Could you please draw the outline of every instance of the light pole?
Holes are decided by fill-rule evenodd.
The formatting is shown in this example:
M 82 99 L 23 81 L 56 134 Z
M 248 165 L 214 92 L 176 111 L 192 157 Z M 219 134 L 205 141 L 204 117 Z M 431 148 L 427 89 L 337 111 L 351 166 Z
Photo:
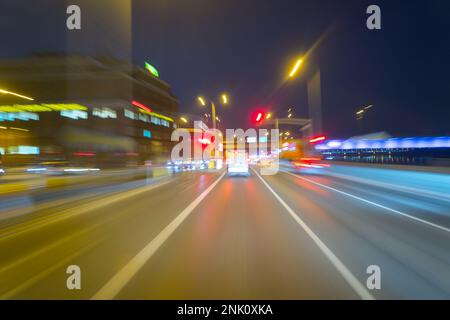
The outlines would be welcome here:
M 299 58 L 296 62 L 296 63 L 292 69 L 289 74 L 289 78 L 291 78 L 295 76 L 295 75 L 298 71 L 298 70 L 303 63 L 303 59 L 301 58 Z
M 216 129 L 216 122 L 217 118 L 216 113 L 216 108 L 215 104 L 213 100 L 208 100 L 211 106 L 211 114 L 213 129 Z M 224 94 L 222 94 L 221 97 L 222 103 L 223 105 L 227 105 L 229 103 L 229 99 L 228 95 Z M 206 106 L 207 104 L 206 99 L 202 96 L 200 96 L 196 98 L 199 102 L 201 106 Z
M 211 118 L 214 132 L 215 132 L 216 126 L 216 121 L 220 121 L 216 114 L 216 107 L 214 101 L 212 100 L 207 99 L 202 96 L 198 96 L 197 99 L 201 106 L 205 107 L 207 105 L 207 101 L 209 101 L 211 108 Z M 227 105 L 229 103 L 229 99 L 228 95 L 224 93 L 225 94 L 221 94 L 221 101 L 223 105 Z M 213 157 L 215 158 L 216 155 L 215 148 L 213 150 Z M 215 168 L 217 164 L 215 160 L 214 163 Z M 219 151 L 219 155 L 220 157 L 220 153 Z
M 2 94 L 15 96 L 20 98 L 32 101 L 34 101 L 34 99 L 30 97 L 13 92 L 1 89 L 0 88 L 0 93 Z
M 310 133 L 312 137 L 313 136 L 318 134 L 322 134 L 322 113 L 321 84 L 320 69 L 316 64 L 314 74 L 307 80 L 307 88 L 309 111 L 311 122 Z M 304 63 L 304 59 L 299 58 L 296 63 L 290 72 L 288 78 L 291 79 L 297 74 L 300 68 Z M 292 113 L 289 114 L 292 116 Z

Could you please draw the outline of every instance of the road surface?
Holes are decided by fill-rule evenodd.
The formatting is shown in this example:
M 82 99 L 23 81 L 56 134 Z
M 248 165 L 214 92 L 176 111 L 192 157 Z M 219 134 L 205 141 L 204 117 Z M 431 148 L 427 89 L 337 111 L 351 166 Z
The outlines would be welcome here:
M 0 299 L 435 299 L 450 299 L 450 199 L 434 185 L 432 190 L 420 185 L 395 187 L 395 176 L 387 184 L 374 183 L 381 177 L 355 174 L 352 180 L 343 174 L 305 175 L 284 171 L 274 176 L 260 176 L 258 168 L 252 168 L 250 177 L 227 177 L 224 172 L 187 172 L 149 182 L 120 184 L 115 187 L 94 188 L 85 192 L 67 192 L 45 197 L 27 199 L 25 195 L 14 201 L 22 205 L 0 212 Z M 81 290 L 69 290 L 67 267 L 77 265 L 81 272 Z M 369 266 L 379 267 L 381 289 L 368 288 Z M 13 203 L 13 198 L 10 194 L 2 203 Z

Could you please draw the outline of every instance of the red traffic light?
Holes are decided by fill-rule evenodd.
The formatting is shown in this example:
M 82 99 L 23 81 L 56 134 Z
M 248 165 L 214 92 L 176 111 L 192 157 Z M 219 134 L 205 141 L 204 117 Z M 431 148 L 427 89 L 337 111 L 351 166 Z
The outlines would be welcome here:
M 260 125 L 262 122 L 264 118 L 264 112 L 260 111 L 258 111 L 254 113 L 252 119 L 253 117 L 253 122 L 258 125 Z
M 256 122 L 260 122 L 262 120 L 263 116 L 263 115 L 260 111 L 257 115 L 256 120 Z

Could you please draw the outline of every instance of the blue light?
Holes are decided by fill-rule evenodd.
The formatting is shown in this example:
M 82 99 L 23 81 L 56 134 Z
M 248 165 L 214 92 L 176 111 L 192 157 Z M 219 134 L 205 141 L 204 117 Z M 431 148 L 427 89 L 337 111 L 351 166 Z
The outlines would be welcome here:
M 143 130 L 143 135 L 145 138 L 149 138 L 149 140 L 152 136 L 151 131 L 147 130 Z
M 416 149 L 429 148 L 450 148 L 450 137 L 411 137 L 407 138 L 395 138 L 376 140 L 333 140 L 326 143 L 319 144 L 314 148 L 317 150 L 347 150 L 358 149 L 356 150 L 365 149 L 411 149 L 418 148 Z

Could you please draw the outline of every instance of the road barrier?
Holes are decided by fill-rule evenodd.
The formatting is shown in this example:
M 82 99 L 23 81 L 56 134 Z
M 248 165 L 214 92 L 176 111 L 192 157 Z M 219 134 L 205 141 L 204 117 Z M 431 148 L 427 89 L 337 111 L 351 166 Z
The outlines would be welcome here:
M 28 177 L 23 177 L 21 181 L 16 181 L 0 183 L 0 196 L 4 196 L 13 194 L 26 193 L 48 189 L 77 188 L 87 185 L 94 186 L 132 181 L 153 178 L 158 178 L 171 175 L 171 173 L 166 167 L 149 167 L 149 168 L 114 170 L 108 170 L 95 172 L 79 175 L 73 175 L 51 176 L 43 174 L 39 179 L 34 175 L 28 175 Z

